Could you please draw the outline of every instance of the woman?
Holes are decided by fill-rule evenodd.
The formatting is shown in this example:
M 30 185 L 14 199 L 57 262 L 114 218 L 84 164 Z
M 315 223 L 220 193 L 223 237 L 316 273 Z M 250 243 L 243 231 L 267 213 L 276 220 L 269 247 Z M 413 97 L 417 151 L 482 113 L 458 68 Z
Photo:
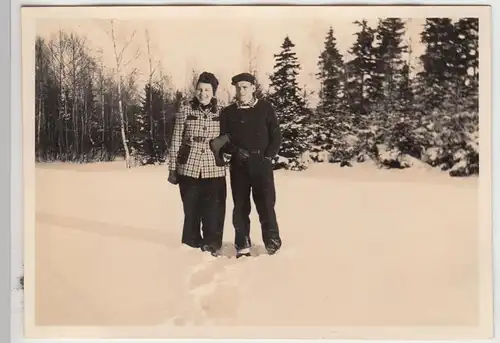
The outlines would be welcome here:
M 194 248 L 199 248 L 203 251 L 207 251 L 216 257 L 222 245 L 227 193 L 226 182 L 226 167 L 216 162 L 215 156 L 210 147 L 210 140 L 218 136 L 220 132 L 219 116 L 221 109 L 215 96 L 219 82 L 212 73 L 204 72 L 199 77 L 196 88 L 196 95 L 188 105 L 181 107 L 180 111 L 176 114 L 170 153 L 169 174 L 168 181 L 179 186 L 184 212 L 184 220 L 182 238 L 182 243 Z

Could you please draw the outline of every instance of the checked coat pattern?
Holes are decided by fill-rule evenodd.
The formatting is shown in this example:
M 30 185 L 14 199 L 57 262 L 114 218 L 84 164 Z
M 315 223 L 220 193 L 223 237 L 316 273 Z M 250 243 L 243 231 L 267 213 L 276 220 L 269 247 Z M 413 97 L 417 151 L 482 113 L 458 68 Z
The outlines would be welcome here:
M 195 178 L 208 178 L 225 177 L 226 173 L 226 166 L 216 166 L 215 156 L 210 148 L 209 141 L 220 135 L 220 113 L 221 109 L 218 105 L 216 113 L 214 113 L 208 109 L 204 110 L 193 104 L 182 106 L 178 113 L 176 113 L 171 145 L 169 163 L 169 169 L 172 171 L 177 171 L 178 174 Z

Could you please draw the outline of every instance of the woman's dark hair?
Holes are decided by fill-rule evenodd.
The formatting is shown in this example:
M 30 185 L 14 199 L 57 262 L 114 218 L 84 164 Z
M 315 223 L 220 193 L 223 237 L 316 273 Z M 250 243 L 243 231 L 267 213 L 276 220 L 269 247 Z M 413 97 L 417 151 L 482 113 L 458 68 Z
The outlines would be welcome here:
M 197 86 L 200 83 L 206 83 L 211 84 L 213 91 L 214 95 L 216 93 L 219 83 L 218 79 L 216 78 L 214 74 L 207 72 L 202 72 L 199 77 L 197 82 Z

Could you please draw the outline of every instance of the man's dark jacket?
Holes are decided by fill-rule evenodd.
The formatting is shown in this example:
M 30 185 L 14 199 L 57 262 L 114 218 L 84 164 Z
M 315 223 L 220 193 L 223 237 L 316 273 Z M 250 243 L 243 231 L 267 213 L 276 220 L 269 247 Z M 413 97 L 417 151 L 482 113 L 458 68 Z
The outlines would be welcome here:
M 230 138 L 229 152 L 233 153 L 238 149 L 244 149 L 253 154 L 257 154 L 263 157 L 274 158 L 279 152 L 282 137 L 278 119 L 272 105 L 266 100 L 260 99 L 251 107 L 239 107 L 235 102 L 223 109 L 220 115 L 220 123 L 221 135 L 228 135 Z

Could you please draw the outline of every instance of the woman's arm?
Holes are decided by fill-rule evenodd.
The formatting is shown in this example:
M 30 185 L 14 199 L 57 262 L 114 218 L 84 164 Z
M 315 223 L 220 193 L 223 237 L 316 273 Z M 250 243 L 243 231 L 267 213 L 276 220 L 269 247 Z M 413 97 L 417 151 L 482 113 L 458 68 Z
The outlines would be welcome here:
M 186 117 L 187 117 L 186 112 L 182 106 L 181 109 L 175 115 L 175 120 L 170 149 L 169 150 L 169 171 L 176 171 L 177 167 L 177 156 L 181 145 L 183 140 L 184 132 Z

